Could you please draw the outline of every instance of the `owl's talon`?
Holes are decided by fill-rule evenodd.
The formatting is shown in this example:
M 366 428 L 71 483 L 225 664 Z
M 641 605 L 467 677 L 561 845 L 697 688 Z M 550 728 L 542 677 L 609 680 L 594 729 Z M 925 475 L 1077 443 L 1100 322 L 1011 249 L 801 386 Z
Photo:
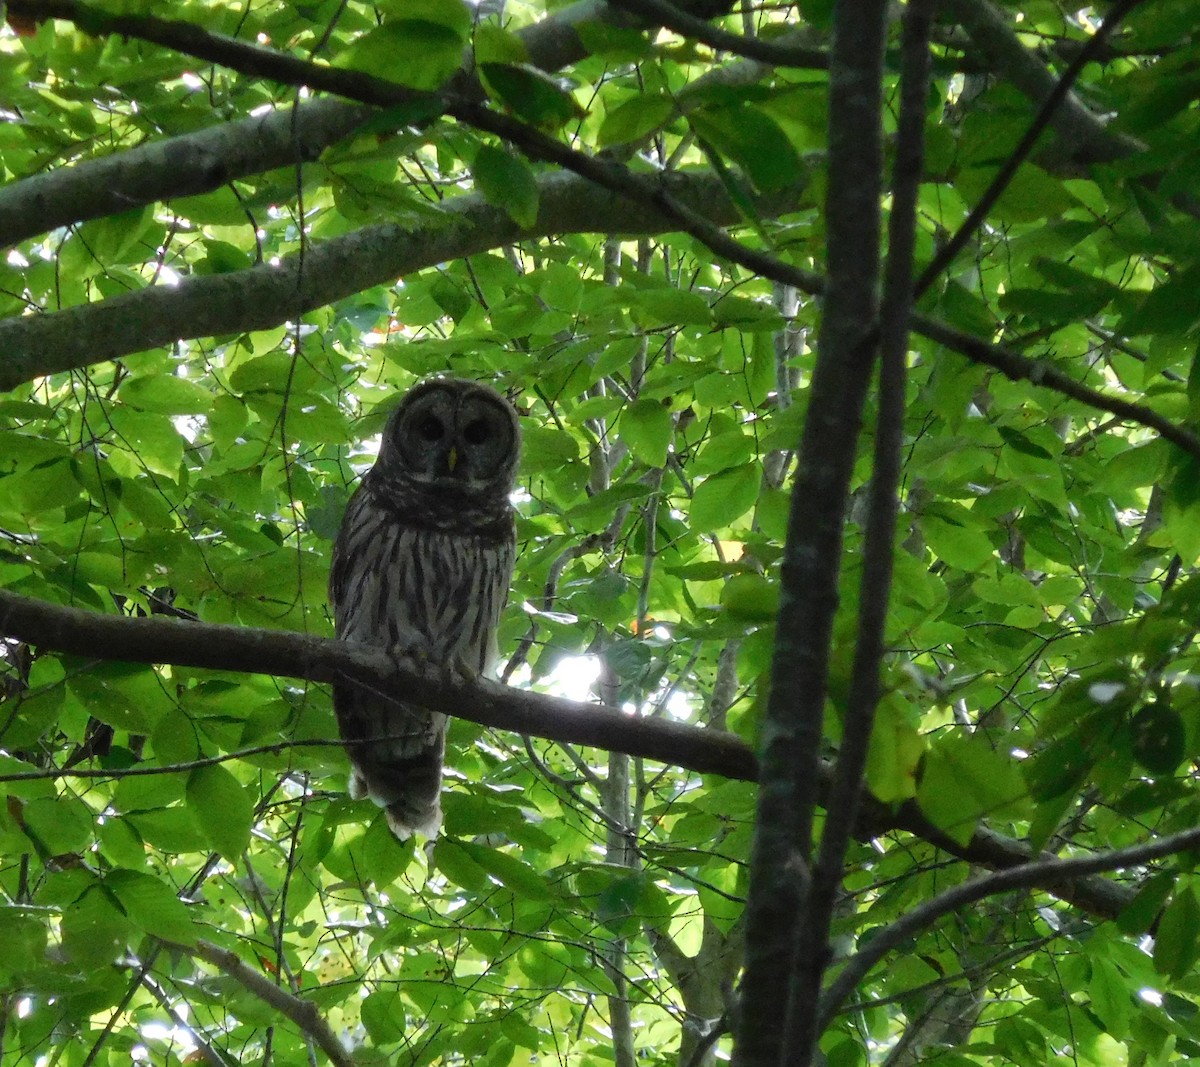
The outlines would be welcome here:
M 392 648 L 392 656 L 402 668 L 417 673 L 423 673 L 429 669 L 431 661 L 429 656 L 426 652 L 415 649 L 410 646 L 398 646 Z

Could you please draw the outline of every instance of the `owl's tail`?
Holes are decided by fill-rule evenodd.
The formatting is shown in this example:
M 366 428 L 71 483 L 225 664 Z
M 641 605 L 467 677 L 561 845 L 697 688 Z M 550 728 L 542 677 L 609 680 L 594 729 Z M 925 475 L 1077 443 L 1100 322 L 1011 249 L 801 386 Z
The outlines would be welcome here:
M 386 811 L 387 820 L 390 828 L 399 840 L 404 841 L 416 831 L 431 839 L 438 834 L 442 821 L 442 813 L 439 802 L 419 813 L 413 812 L 408 806 L 397 804 L 389 806 Z
M 432 839 L 438 834 L 442 820 L 440 797 L 442 770 L 442 749 L 440 745 L 406 756 L 361 756 L 353 760 L 349 789 L 350 797 L 357 799 L 367 797 L 385 810 L 389 826 L 399 840 L 406 840 L 416 831 Z

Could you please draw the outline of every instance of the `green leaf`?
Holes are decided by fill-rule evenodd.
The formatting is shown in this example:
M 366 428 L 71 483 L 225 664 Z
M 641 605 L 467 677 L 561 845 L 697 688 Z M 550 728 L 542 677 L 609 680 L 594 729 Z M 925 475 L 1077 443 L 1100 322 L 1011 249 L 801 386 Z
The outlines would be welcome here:
M 1010 223 L 1028 223 L 1048 219 L 1057 219 L 1077 205 L 1076 199 L 1066 190 L 1065 186 L 1035 165 L 1026 163 L 1019 168 L 992 209 L 992 216 L 1000 221 Z M 965 200 L 972 205 L 977 202 L 993 179 L 994 169 L 982 167 L 965 167 L 956 175 L 955 186 Z
M 1166 703 L 1160 701 L 1147 704 L 1134 715 L 1131 724 L 1133 756 L 1146 770 L 1155 775 L 1170 775 L 1182 761 L 1185 755 L 1186 730 L 1180 714 Z
M 606 108 L 605 116 L 596 135 L 597 145 L 602 148 L 640 140 L 669 120 L 676 110 L 677 104 L 669 96 L 649 97 L 640 94 L 611 108 Z
M 473 40 L 476 62 L 481 63 L 495 62 L 509 64 L 519 64 L 528 60 L 528 51 L 522 39 L 515 33 L 490 22 L 480 22 L 474 29 Z
M 112 662 L 71 679 L 69 686 L 71 692 L 86 706 L 94 709 L 96 718 L 116 728 L 140 734 L 150 733 L 159 721 L 174 706 L 164 690 L 162 679 L 154 668 L 139 664 Z
M 67 795 L 53 798 L 40 798 L 31 800 L 23 806 L 22 813 L 28 832 L 48 855 L 55 856 L 82 852 L 92 840 L 95 818 L 90 808 L 80 799 Z
M 500 883 L 519 895 L 535 900 L 547 900 L 551 895 L 544 876 L 523 860 L 498 850 L 467 842 L 459 842 L 460 846 L 471 860 Z
M 129 378 L 122 386 L 118 395 L 121 401 L 131 406 L 145 411 L 166 415 L 203 414 L 209 412 L 213 402 L 211 392 L 200 384 L 171 374 L 148 377 Z
M 670 288 L 648 288 L 624 294 L 624 298 L 638 324 L 648 329 L 663 326 L 695 325 L 708 327 L 712 320 L 712 314 L 707 300 L 699 294 Z
M 97 885 L 82 894 L 63 911 L 61 923 L 62 946 L 67 957 L 81 972 L 108 965 L 124 952 L 132 931 L 132 924 L 111 896 Z
M 618 432 L 636 458 L 654 469 L 664 465 L 674 430 L 674 423 L 670 409 L 653 400 L 637 400 L 630 404 L 622 411 L 618 421 Z
M 651 493 L 650 487 L 638 482 L 619 484 L 594 495 L 569 510 L 566 516 L 573 527 L 584 530 L 603 524 L 611 519 L 620 504 L 632 504 L 646 499 Z
M 754 623 L 768 623 L 774 621 L 778 613 L 780 598 L 779 585 L 756 573 L 734 574 L 724 585 L 721 594 L 721 605 L 725 610 L 738 619 Z
M 911 799 L 916 795 L 919 766 L 927 745 L 909 719 L 909 710 L 903 701 L 894 694 L 887 694 L 879 703 L 872 729 L 866 768 L 866 780 L 871 793 L 882 802 L 892 804 Z
M 981 734 L 966 736 L 954 735 L 940 740 L 926 752 L 917 793 L 917 801 L 925 815 L 936 825 L 954 839 L 964 845 L 970 841 L 979 820 L 985 817 L 998 817 L 1020 811 L 1028 793 L 1017 761 L 993 748 Z
M 0 979 L 11 985 L 16 978 L 43 965 L 48 941 L 48 930 L 45 922 L 46 916 L 42 909 L 20 905 L 2 904 L 0 908 L 0 928 L 5 931 L 5 950 L 0 956 Z
M 411 12 L 405 7 L 405 17 L 389 21 L 359 38 L 335 59 L 336 66 L 362 71 L 417 90 L 432 91 L 441 87 L 460 67 L 466 31 L 446 22 L 422 17 L 417 8 L 428 5 L 429 0 L 414 0 Z M 446 7 L 464 8 L 455 0 Z
M 709 532 L 730 527 L 749 512 L 758 498 L 762 472 L 758 464 L 752 463 L 733 468 L 707 478 L 696 487 L 690 512 L 690 525 L 695 533 Z
M 474 175 L 478 186 L 490 203 L 503 208 L 519 226 L 530 228 L 537 222 L 539 191 L 533 172 L 522 158 L 504 150 L 488 145 L 482 145 L 476 154 L 474 164 Z
M 1105 1031 L 1118 1040 L 1124 1040 L 1128 1033 L 1134 1008 L 1130 988 L 1125 979 L 1111 962 L 1102 958 L 1092 957 L 1092 975 L 1087 987 L 1093 1009 L 1105 1026 Z
M 464 43 L 471 30 L 474 18 L 471 8 L 461 0 L 378 0 L 377 6 L 384 12 L 387 21 L 410 19 L 417 19 L 445 27 L 455 33 Z
M 977 570 L 993 558 L 995 549 L 990 539 L 980 528 L 978 520 L 966 509 L 956 508 L 952 509 L 939 505 L 939 512 L 926 514 L 921 517 L 920 527 L 930 547 L 937 558 L 952 566 L 969 572 Z
M 1068 736 L 1051 742 L 1046 748 L 1032 759 L 1026 767 L 1026 775 L 1031 796 L 1037 803 L 1049 801 L 1080 787 L 1094 763 L 1094 759 L 1076 736 Z
M 384 1045 L 404 1040 L 405 1034 L 406 1006 L 398 989 L 379 989 L 369 994 L 362 1003 L 361 1010 L 362 1023 L 374 1045 Z
M 1177 877 L 1171 872 L 1161 872 L 1147 879 L 1130 903 L 1125 906 L 1117 917 L 1116 924 L 1123 933 L 1133 935 L 1143 934 L 1151 929 L 1158 918 L 1164 903 L 1175 887 Z
M 147 470 L 171 478 L 177 478 L 183 457 L 184 440 L 166 415 L 137 410 L 123 405 L 115 405 L 108 410 L 109 421 L 128 453 L 118 452 L 112 455 L 113 466 L 121 468 L 121 473 L 135 477 L 143 475 Z
M 1163 519 L 1176 550 L 1187 565 L 1200 557 L 1200 461 L 1191 455 L 1172 453 L 1166 484 L 1166 497 L 1163 507 Z
M 551 76 L 529 64 L 512 64 L 488 62 L 480 64 L 479 68 L 485 84 L 491 94 L 502 102 L 520 118 L 536 126 L 556 129 L 587 114 L 570 93 L 564 90 Z
M 690 113 L 687 118 L 697 134 L 724 156 L 738 164 L 761 191 L 780 190 L 795 182 L 804 169 L 800 156 L 786 134 L 776 122 L 756 107 L 744 105 Z
M 1191 265 L 1148 291 L 1138 306 L 1127 314 L 1120 324 L 1121 332 L 1132 336 L 1156 334 L 1189 334 L 1200 316 L 1193 297 L 1200 282 L 1200 265 Z
M 187 907 L 180 900 L 171 886 L 146 872 L 123 869 L 110 872 L 104 879 L 104 888 L 113 895 L 130 921 L 139 929 L 156 937 L 186 945 L 191 944 L 197 935 Z
M 752 461 L 756 451 L 754 439 L 737 428 L 715 434 L 705 442 L 689 465 L 689 471 L 694 475 L 708 475 L 730 468 L 744 465 Z
M 523 428 L 522 437 L 522 470 L 526 473 L 535 473 L 558 469 L 578 459 L 580 452 L 579 444 L 576 438 L 567 432 L 549 427 L 536 427 Z
M 1194 889 L 1188 884 L 1179 887 L 1163 913 L 1155 936 L 1153 954 L 1154 967 L 1158 973 L 1174 981 L 1181 980 L 1191 973 L 1200 958 L 1200 906 Z
M 232 863 L 238 863 L 249 842 L 253 815 L 253 805 L 244 786 L 224 767 L 218 764 L 193 770 L 188 777 L 186 792 L 188 808 L 197 824 L 213 848 Z
M 488 883 L 487 872 L 459 842 L 440 838 L 434 848 L 433 863 L 453 883 L 470 892 L 480 892 Z

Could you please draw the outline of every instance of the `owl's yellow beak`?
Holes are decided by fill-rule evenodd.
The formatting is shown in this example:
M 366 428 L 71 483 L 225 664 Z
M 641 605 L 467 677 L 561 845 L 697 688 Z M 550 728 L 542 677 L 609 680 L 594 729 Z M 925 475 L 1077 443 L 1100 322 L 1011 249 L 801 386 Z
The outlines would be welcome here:
M 458 456 L 457 449 L 452 446 L 447 455 L 447 465 L 450 473 L 454 473 L 458 460 Z

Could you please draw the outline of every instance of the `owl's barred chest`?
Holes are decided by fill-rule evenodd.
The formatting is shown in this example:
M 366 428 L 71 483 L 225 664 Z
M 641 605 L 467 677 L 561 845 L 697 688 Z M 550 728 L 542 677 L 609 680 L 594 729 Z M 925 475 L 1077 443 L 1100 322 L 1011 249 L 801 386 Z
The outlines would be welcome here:
M 354 613 L 337 612 L 339 637 L 401 647 L 437 662 L 459 661 L 483 671 L 489 658 L 490 637 L 506 599 L 515 555 L 511 512 L 474 531 L 439 529 L 432 524 L 412 524 L 411 512 L 401 515 L 394 508 L 380 507 L 366 494 L 351 504 L 361 507 L 360 521 L 348 525 L 348 543 L 339 544 L 334 576 L 334 604 L 357 604 Z

